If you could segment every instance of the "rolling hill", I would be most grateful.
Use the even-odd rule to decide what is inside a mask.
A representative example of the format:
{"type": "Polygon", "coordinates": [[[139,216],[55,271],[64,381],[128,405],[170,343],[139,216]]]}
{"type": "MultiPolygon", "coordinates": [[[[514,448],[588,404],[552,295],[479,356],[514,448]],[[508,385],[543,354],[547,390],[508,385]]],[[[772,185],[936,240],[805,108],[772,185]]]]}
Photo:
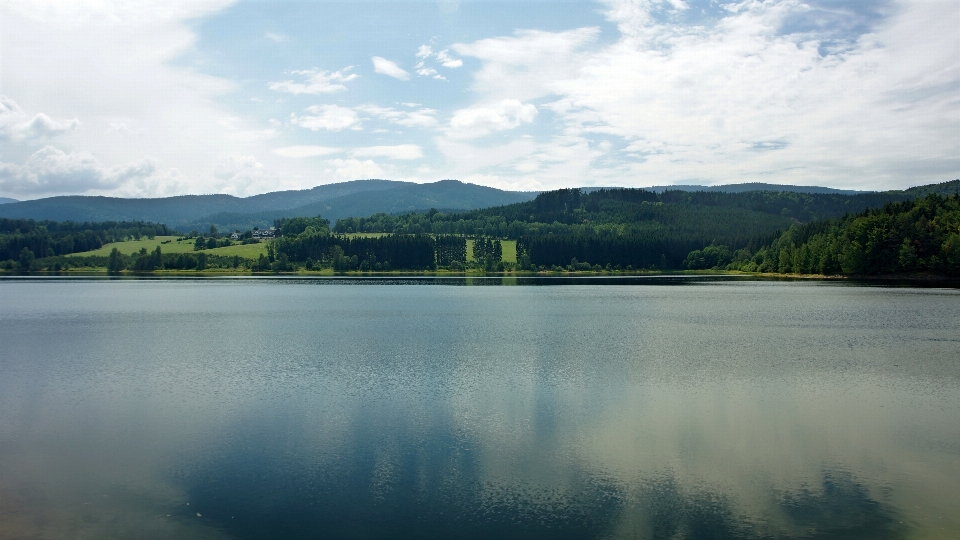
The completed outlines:
{"type": "Polygon", "coordinates": [[[331,219],[353,215],[368,215],[379,212],[397,212],[435,207],[465,210],[523,202],[535,197],[536,193],[506,191],[449,180],[426,184],[381,180],[358,180],[320,186],[307,190],[273,192],[244,198],[227,195],[191,195],[146,199],[131,199],[95,196],[63,196],[11,203],[0,206],[0,217],[61,221],[148,221],[166,224],[180,230],[205,229],[214,224],[223,229],[270,225],[274,218],[321,214],[331,219]]]}
{"type": "Polygon", "coordinates": [[[781,185],[755,182],[751,183],[730,184],[713,186],[690,185],[654,186],[644,189],[658,193],[671,190],[697,192],[697,191],[731,193],[740,193],[752,191],[775,191],[812,194],[824,194],[855,195],[871,192],[867,191],[845,190],[819,186],[807,186],[781,185]]]}

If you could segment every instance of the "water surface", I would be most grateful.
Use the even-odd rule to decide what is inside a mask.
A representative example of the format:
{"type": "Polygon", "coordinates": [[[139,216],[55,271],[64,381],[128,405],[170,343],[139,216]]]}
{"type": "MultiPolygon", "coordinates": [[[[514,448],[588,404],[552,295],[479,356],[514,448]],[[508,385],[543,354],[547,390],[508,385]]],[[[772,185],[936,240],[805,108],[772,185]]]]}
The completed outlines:
{"type": "Polygon", "coordinates": [[[960,291],[945,289],[860,287],[829,283],[678,279],[537,286],[482,287],[437,285],[438,280],[379,281],[361,286],[350,280],[232,280],[0,280],[0,537],[5,538],[733,538],[958,538],[960,522],[960,291]]]}

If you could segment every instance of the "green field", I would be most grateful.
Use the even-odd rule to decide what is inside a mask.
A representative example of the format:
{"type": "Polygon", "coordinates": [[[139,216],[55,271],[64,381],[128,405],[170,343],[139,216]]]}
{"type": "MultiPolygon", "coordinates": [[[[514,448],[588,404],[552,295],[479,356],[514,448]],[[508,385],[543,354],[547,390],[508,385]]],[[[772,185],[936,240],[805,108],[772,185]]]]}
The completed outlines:
{"type": "MultiPolygon", "coordinates": [[[[502,252],[502,262],[516,263],[516,240],[501,240],[502,252]]],[[[384,236],[392,233],[348,233],[344,235],[350,238],[376,238],[384,236]]],[[[467,238],[467,254],[468,262],[475,261],[473,254],[473,247],[474,241],[467,238]]]]}
{"type": "Polygon", "coordinates": [[[389,235],[393,233],[380,233],[364,232],[359,233],[346,233],[342,235],[351,238],[377,238],[389,235]]]}
{"type": "MultiPolygon", "coordinates": [[[[72,254],[72,256],[108,256],[115,246],[122,254],[129,255],[138,252],[145,247],[149,253],[160,246],[162,253],[194,253],[194,239],[178,241],[176,236],[158,236],[150,240],[146,239],[134,241],[126,241],[107,244],[96,250],[72,254]]],[[[238,243],[232,246],[203,250],[208,255],[237,256],[248,259],[257,259],[262,254],[267,255],[267,241],[256,244],[242,245],[238,243]]],[[[516,240],[501,240],[503,262],[516,263],[516,240]]],[[[386,235],[388,233],[352,233],[345,236],[353,237],[374,238],[386,235]]],[[[473,240],[467,239],[467,246],[468,261],[474,261],[473,254],[473,240]]]]}
{"type": "MultiPolygon", "coordinates": [[[[517,263],[516,254],[516,240],[500,240],[502,249],[502,261],[504,262],[517,263]]],[[[475,262],[475,259],[473,255],[473,249],[474,241],[471,239],[467,239],[467,254],[468,262],[475,262]]]]}
{"type": "MultiPolygon", "coordinates": [[[[191,239],[177,242],[177,236],[158,236],[153,239],[119,242],[107,244],[97,250],[71,254],[75,256],[108,256],[113,248],[117,248],[121,254],[129,255],[138,252],[144,247],[150,253],[159,245],[162,253],[193,253],[195,240],[191,239]]],[[[232,246],[203,250],[203,252],[211,255],[238,256],[249,259],[257,259],[261,253],[267,255],[267,242],[243,245],[238,243],[232,246]]]]}

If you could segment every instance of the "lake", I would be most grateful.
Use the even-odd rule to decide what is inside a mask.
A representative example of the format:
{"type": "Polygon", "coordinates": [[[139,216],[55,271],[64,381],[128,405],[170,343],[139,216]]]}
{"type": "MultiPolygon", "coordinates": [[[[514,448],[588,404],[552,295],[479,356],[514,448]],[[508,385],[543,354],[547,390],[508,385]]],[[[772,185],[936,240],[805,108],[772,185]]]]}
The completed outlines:
{"type": "Polygon", "coordinates": [[[863,286],[848,283],[690,278],[573,280],[297,279],[130,280],[0,278],[0,538],[637,538],[769,538],[956,539],[960,532],[960,293],[953,289],[863,286]]]}

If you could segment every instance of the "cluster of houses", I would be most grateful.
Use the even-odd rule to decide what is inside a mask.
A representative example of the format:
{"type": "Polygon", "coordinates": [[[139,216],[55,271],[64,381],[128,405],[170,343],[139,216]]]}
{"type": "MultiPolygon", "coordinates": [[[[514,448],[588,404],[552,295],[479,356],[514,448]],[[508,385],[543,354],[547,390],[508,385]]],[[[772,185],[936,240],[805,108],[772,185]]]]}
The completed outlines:
{"type": "MultiPolygon", "coordinates": [[[[251,233],[252,238],[259,239],[271,239],[276,237],[278,232],[275,227],[271,227],[264,230],[254,229],[251,233]]],[[[235,232],[229,236],[233,240],[239,240],[244,234],[239,232],[235,232]]]]}

